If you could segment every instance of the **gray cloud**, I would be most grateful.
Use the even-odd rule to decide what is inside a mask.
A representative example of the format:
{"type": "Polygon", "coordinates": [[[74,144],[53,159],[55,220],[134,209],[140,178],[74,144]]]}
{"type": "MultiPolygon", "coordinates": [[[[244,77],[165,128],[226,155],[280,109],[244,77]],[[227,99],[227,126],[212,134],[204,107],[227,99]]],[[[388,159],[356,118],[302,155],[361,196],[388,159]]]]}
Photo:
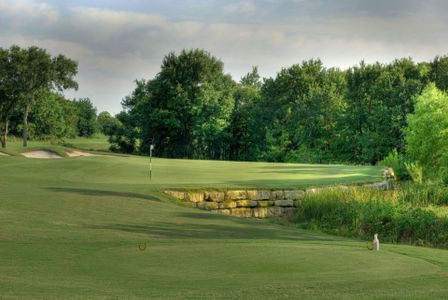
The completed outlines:
{"type": "MultiPolygon", "coordinates": [[[[204,17],[203,12],[195,16],[189,9],[182,17],[160,13],[164,9],[128,10],[93,5],[83,6],[81,2],[69,1],[70,7],[29,0],[0,0],[0,46],[7,47],[14,43],[24,46],[35,45],[47,48],[53,53],[63,53],[79,61],[79,75],[80,89],[77,93],[69,92],[69,96],[90,97],[100,110],[120,111],[120,100],[134,88],[133,79],[153,77],[158,71],[164,55],[171,51],[178,51],[184,48],[204,48],[223,60],[227,71],[237,79],[254,65],[258,65],[263,76],[272,76],[283,67],[311,58],[319,57],[329,66],[347,67],[364,59],[368,61],[389,61],[396,57],[411,56],[418,60],[427,60],[446,51],[448,42],[446,30],[448,23],[439,11],[448,7],[444,2],[436,0],[420,1],[415,0],[377,1],[343,0],[313,0],[211,1],[216,10],[206,7],[215,18],[204,17]]],[[[189,0],[190,5],[198,5],[198,1],[189,0]]],[[[135,6],[141,1],[132,1],[135,6]]]]}

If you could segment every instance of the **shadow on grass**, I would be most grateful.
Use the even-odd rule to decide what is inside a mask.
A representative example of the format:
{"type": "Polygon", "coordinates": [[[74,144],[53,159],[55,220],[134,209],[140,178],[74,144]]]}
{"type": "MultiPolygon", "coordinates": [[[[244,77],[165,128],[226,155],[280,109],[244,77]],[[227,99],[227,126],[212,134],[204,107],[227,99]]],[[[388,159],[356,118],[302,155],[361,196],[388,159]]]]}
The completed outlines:
{"type": "Polygon", "coordinates": [[[90,225],[85,227],[90,229],[111,230],[140,234],[144,234],[154,237],[170,239],[209,239],[213,240],[226,239],[256,239],[283,240],[298,241],[303,240],[312,241],[310,240],[329,241],[333,239],[321,238],[311,234],[306,234],[302,231],[294,233],[291,230],[287,231],[278,229],[266,228],[262,228],[256,229],[257,225],[253,224],[252,227],[246,227],[212,224],[193,224],[189,223],[176,225],[168,223],[157,223],[149,225],[111,224],[99,225],[90,225]]]}
{"type": "Polygon", "coordinates": [[[152,237],[168,239],[207,239],[211,240],[242,239],[258,239],[273,240],[296,241],[334,241],[338,239],[327,236],[321,236],[296,228],[277,226],[264,220],[258,221],[252,219],[248,219],[224,216],[208,213],[181,213],[172,219],[178,221],[171,223],[161,222],[141,225],[135,224],[108,224],[86,225],[84,227],[89,229],[104,230],[109,230],[147,235],[152,237]],[[195,219],[188,222],[182,222],[182,219],[195,219]],[[201,223],[194,223],[198,221],[201,223]]]}
{"type": "Polygon", "coordinates": [[[160,202],[162,201],[158,198],[150,195],[145,195],[136,193],[128,192],[119,192],[107,190],[108,191],[102,190],[87,189],[75,188],[66,188],[50,187],[46,189],[54,192],[67,193],[77,194],[90,196],[109,197],[121,197],[139,199],[160,202]]]}

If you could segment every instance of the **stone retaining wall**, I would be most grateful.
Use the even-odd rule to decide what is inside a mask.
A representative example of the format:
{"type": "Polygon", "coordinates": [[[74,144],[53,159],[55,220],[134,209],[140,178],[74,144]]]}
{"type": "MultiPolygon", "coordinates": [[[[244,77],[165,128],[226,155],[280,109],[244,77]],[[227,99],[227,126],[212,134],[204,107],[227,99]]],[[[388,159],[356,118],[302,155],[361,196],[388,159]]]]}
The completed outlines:
{"type": "Polygon", "coordinates": [[[253,217],[257,218],[278,217],[290,217],[294,216],[300,203],[305,191],[301,190],[230,190],[219,192],[215,191],[195,192],[165,191],[165,193],[180,200],[187,202],[192,203],[194,207],[205,209],[216,213],[241,217],[253,217]]]}
{"type": "MultiPolygon", "coordinates": [[[[350,187],[344,186],[335,186],[337,187],[315,188],[304,190],[238,190],[216,191],[193,192],[183,191],[165,191],[165,193],[177,199],[191,204],[195,207],[211,211],[216,213],[241,217],[253,217],[257,218],[280,217],[292,218],[296,213],[298,208],[305,193],[315,193],[325,189],[347,189],[350,187]]],[[[384,190],[391,189],[390,182],[386,181],[376,183],[363,185],[363,187],[384,190]]]]}

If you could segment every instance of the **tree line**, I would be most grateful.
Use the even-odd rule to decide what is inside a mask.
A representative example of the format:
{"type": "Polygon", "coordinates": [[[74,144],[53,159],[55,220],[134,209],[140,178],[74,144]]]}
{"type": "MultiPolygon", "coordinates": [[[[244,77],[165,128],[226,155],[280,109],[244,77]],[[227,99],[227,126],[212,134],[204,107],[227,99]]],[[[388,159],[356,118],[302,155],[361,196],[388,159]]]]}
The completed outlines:
{"type": "Polygon", "coordinates": [[[67,89],[78,89],[78,83],[74,80],[78,70],[77,62],[62,55],[52,57],[46,50],[35,46],[24,49],[17,46],[13,46],[7,49],[0,48],[0,140],[2,148],[6,147],[8,134],[16,136],[22,135],[23,144],[26,148],[30,136],[36,139],[54,138],[59,139],[66,137],[91,136],[96,132],[109,127],[116,121],[108,112],[102,112],[97,117],[97,111],[90,99],[86,98],[74,100],[68,100],[60,93],[67,89]]]}
{"type": "MultiPolygon", "coordinates": [[[[92,135],[99,131],[109,136],[112,151],[147,154],[151,144],[155,144],[155,156],[177,158],[286,162],[374,164],[385,158],[397,161],[407,149],[416,157],[416,145],[423,142],[412,138],[408,126],[409,115],[415,115],[417,101],[426,87],[438,90],[442,93],[448,90],[448,56],[436,57],[432,61],[416,63],[410,58],[397,59],[387,64],[363,62],[345,70],[325,67],[319,59],[313,59],[284,68],[273,78],[261,78],[256,66],[236,83],[224,70],[224,63],[204,50],[197,49],[167,54],[163,60],[160,71],[153,79],[136,81],[136,88],[122,101],[123,111],[113,117],[107,112],[98,113],[89,98],[68,100],[60,93],[66,89],[76,89],[77,63],[62,55],[53,57],[44,49],[33,47],[25,49],[13,45],[8,49],[0,49],[0,120],[1,145],[5,148],[7,134],[22,136],[25,147],[29,138],[59,138],[92,135]]],[[[419,126],[428,130],[420,137],[429,136],[432,126],[419,126]]],[[[411,118],[411,125],[420,124],[411,118]]],[[[426,94],[438,95],[436,90],[426,94]]],[[[432,154],[445,151],[441,148],[432,154]]],[[[404,160],[399,165],[404,169],[404,160]]],[[[428,147],[436,142],[428,142],[428,147]]]]}
{"type": "Polygon", "coordinates": [[[387,64],[378,63],[368,64],[364,62],[345,70],[325,67],[319,59],[312,59],[283,69],[273,78],[261,78],[256,67],[236,83],[225,71],[223,63],[204,50],[182,50],[179,54],[169,53],[163,60],[160,72],[151,80],[137,80],[135,89],[122,102],[123,110],[116,117],[119,121],[108,131],[113,150],[131,153],[148,153],[150,144],[155,143],[155,154],[160,157],[177,158],[318,163],[345,162],[375,164],[395,149],[403,153],[406,147],[405,136],[408,115],[414,112],[415,100],[431,81],[442,91],[448,90],[448,56],[436,57],[433,61],[417,63],[410,58],[397,59],[387,64]]]}

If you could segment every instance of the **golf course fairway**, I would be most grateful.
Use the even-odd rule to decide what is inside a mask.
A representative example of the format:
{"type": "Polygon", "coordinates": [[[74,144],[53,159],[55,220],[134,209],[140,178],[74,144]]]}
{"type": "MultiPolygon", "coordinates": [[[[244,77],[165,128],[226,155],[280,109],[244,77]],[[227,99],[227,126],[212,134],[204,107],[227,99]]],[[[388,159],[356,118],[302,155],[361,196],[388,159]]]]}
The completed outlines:
{"type": "Polygon", "coordinates": [[[16,156],[1,156],[0,161],[0,298],[13,299],[238,299],[442,299],[448,296],[448,251],[429,248],[382,244],[379,252],[368,251],[367,242],[342,238],[299,229],[291,225],[281,225],[269,220],[245,219],[218,215],[184,206],[163,194],[163,189],[240,188],[289,188],[379,181],[380,168],[362,166],[281,164],[153,159],[153,179],[149,182],[149,160],[145,156],[79,157],[56,159],[33,159],[16,156]]]}

